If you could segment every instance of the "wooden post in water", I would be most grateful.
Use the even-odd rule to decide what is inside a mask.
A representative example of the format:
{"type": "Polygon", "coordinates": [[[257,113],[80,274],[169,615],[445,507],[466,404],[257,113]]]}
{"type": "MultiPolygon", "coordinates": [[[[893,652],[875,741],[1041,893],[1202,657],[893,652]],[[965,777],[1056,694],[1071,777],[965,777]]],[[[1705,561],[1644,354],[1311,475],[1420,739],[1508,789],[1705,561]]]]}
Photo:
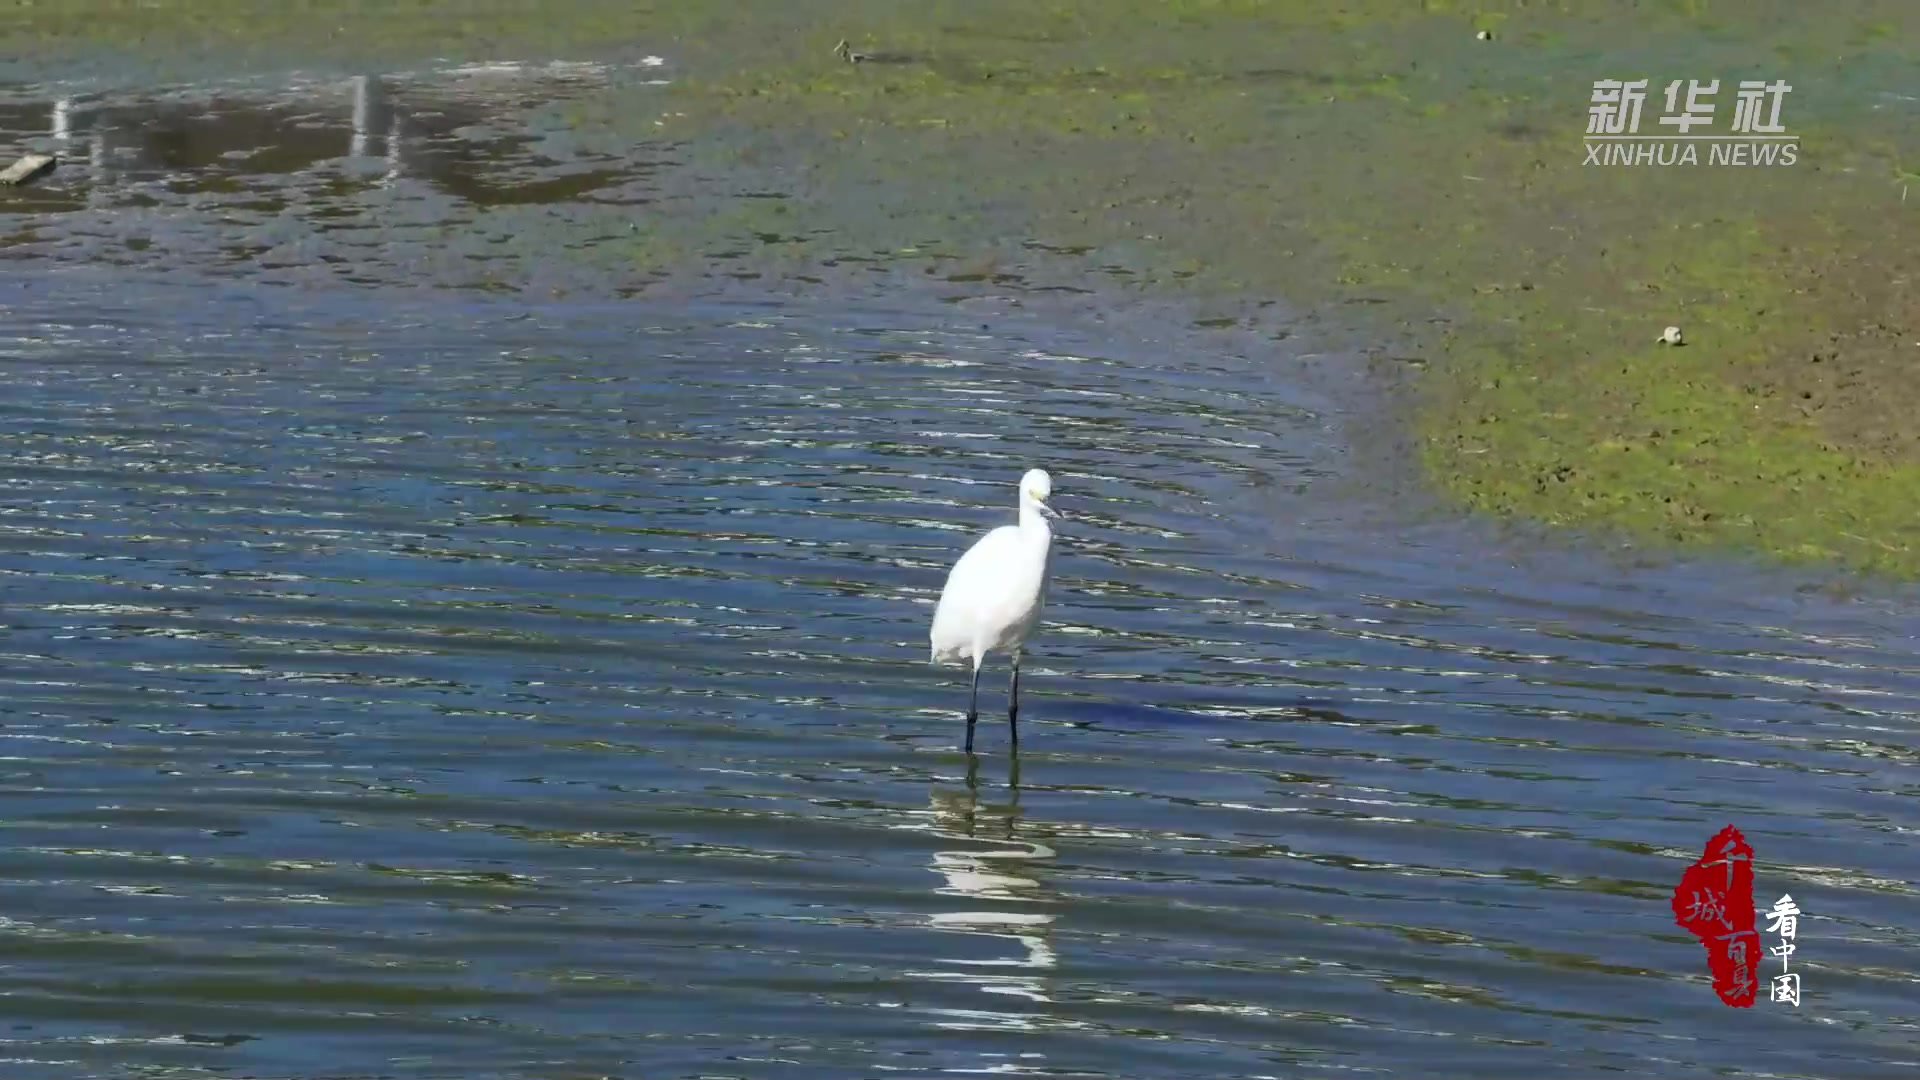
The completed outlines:
{"type": "Polygon", "coordinates": [[[352,131],[348,152],[350,157],[364,157],[367,153],[372,102],[371,97],[371,77],[364,75],[353,77],[353,98],[352,131]]]}

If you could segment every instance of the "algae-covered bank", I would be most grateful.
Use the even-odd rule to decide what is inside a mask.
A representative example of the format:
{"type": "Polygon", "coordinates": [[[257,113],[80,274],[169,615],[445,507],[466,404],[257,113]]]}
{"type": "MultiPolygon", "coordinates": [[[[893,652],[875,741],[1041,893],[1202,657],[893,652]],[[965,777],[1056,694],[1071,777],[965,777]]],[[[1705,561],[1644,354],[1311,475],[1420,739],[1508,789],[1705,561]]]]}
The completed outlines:
{"type": "Polygon", "coordinates": [[[251,3],[193,0],[138,5],[69,0],[17,10],[4,43],[47,70],[133,54],[159,65],[352,65],[367,58],[672,55],[678,74],[664,98],[614,88],[569,106],[565,120],[586,138],[677,148],[698,183],[673,211],[638,222],[622,256],[647,273],[722,257],[739,273],[803,279],[860,258],[939,280],[1023,279],[1114,294],[1176,291],[1236,304],[1365,302],[1419,376],[1413,417],[1422,463],[1437,486],[1468,506],[1498,514],[1916,576],[1920,441],[1908,419],[1919,401],[1920,315],[1912,285],[1920,204],[1920,9],[1911,4],[1302,2],[1108,0],[789,3],[251,3]],[[1795,149],[1765,165],[1696,140],[1692,162],[1663,140],[1647,158],[1587,153],[1596,81],[1649,80],[1638,133],[1668,136],[1666,87],[1717,83],[1706,131],[1733,141],[1740,83],[1785,84],[1769,126],[1795,149]],[[1684,329],[1682,347],[1657,340],[1668,324],[1684,329]]]}

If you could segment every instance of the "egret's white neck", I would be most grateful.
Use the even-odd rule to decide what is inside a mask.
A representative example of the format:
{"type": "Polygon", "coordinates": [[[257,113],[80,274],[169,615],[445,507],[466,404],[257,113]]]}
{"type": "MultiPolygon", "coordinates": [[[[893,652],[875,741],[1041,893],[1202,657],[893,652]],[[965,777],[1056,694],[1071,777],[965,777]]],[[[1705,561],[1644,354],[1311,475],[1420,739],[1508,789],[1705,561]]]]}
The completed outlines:
{"type": "Polygon", "coordinates": [[[1019,515],[1019,527],[1024,532],[1050,536],[1050,527],[1036,500],[1023,494],[1020,502],[1019,515]]]}

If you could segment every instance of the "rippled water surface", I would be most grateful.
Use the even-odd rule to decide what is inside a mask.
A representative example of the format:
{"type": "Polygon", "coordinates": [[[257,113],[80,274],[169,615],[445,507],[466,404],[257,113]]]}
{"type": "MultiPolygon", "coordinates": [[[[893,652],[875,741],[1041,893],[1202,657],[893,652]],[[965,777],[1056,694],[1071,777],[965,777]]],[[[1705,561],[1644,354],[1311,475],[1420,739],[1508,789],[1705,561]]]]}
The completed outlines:
{"type": "Polygon", "coordinates": [[[0,812],[8,863],[0,917],[0,1053],[9,1076],[482,1077],[1216,1076],[1911,1075],[1920,1056],[1914,618],[1902,600],[1804,597],[1751,571],[1700,564],[1649,570],[1563,553],[1527,555],[1458,524],[1411,521],[1345,493],[1338,413],[1286,355],[1240,360],[942,308],[590,304],[163,282],[130,270],[0,279],[0,812]],[[1018,765],[1006,756],[1003,666],[987,679],[978,761],[959,755],[964,678],[925,664],[925,630],[945,568],[977,531],[1011,518],[1014,478],[1031,463],[1052,468],[1063,524],[1050,617],[1029,651],[1018,765]],[[1789,891],[1808,913],[1799,937],[1806,1002],[1728,1010],[1705,983],[1704,951],[1673,924],[1667,894],[1711,833],[1734,822],[1758,849],[1760,906],[1789,891]]]}

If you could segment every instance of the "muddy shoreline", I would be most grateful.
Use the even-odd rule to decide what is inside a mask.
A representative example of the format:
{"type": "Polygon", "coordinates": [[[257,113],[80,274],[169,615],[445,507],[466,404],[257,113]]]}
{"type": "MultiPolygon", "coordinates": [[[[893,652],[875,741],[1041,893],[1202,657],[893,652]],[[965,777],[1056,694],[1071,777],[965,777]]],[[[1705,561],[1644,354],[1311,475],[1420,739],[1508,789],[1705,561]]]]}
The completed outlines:
{"type": "MultiPolygon", "coordinates": [[[[8,77],[18,81],[144,79],[502,59],[606,61],[619,76],[517,112],[541,137],[523,156],[520,182],[552,185],[536,200],[469,192],[436,271],[458,278],[484,253],[494,288],[670,290],[695,286],[824,289],[900,274],[956,290],[1009,291],[1118,308],[1144,297],[1190,304],[1200,326],[1262,336],[1284,351],[1298,311],[1332,312],[1358,359],[1413,385],[1405,432],[1426,478],[1456,504],[1522,521],[1579,527],[1649,543],[1920,577],[1914,504],[1920,449],[1912,424],[1920,315],[1910,284],[1919,196],[1904,191],[1914,162],[1920,15],[1898,4],[1857,4],[1815,14],[1764,2],[1733,16],[1694,5],[1583,4],[1578,16],[1530,5],[1169,3],[834,5],[831,16],[769,3],[671,6],[656,13],[586,0],[558,19],[515,10],[482,20],[433,3],[347,21],[345,5],[274,9],[223,0],[186,0],[142,14],[102,18],[82,1],[15,21],[8,77]],[[1802,139],[1792,168],[1583,166],[1581,139],[1593,80],[1620,75],[1655,79],[1783,79],[1794,85],[1783,119],[1802,139]],[[596,168],[620,173],[617,197],[567,187],[596,168]],[[638,63],[654,53],[670,59],[669,86],[652,86],[638,63]],[[1685,327],[1684,348],[1656,342],[1664,325],[1685,327]],[[832,47],[841,38],[867,59],[852,64],[832,47]]],[[[407,226],[424,251],[448,222],[425,215],[407,226]]],[[[22,212],[6,206],[18,251],[36,252],[22,212]]],[[[284,273],[319,257],[289,245],[284,273]]],[[[392,222],[375,199],[358,211],[392,222]]]]}

